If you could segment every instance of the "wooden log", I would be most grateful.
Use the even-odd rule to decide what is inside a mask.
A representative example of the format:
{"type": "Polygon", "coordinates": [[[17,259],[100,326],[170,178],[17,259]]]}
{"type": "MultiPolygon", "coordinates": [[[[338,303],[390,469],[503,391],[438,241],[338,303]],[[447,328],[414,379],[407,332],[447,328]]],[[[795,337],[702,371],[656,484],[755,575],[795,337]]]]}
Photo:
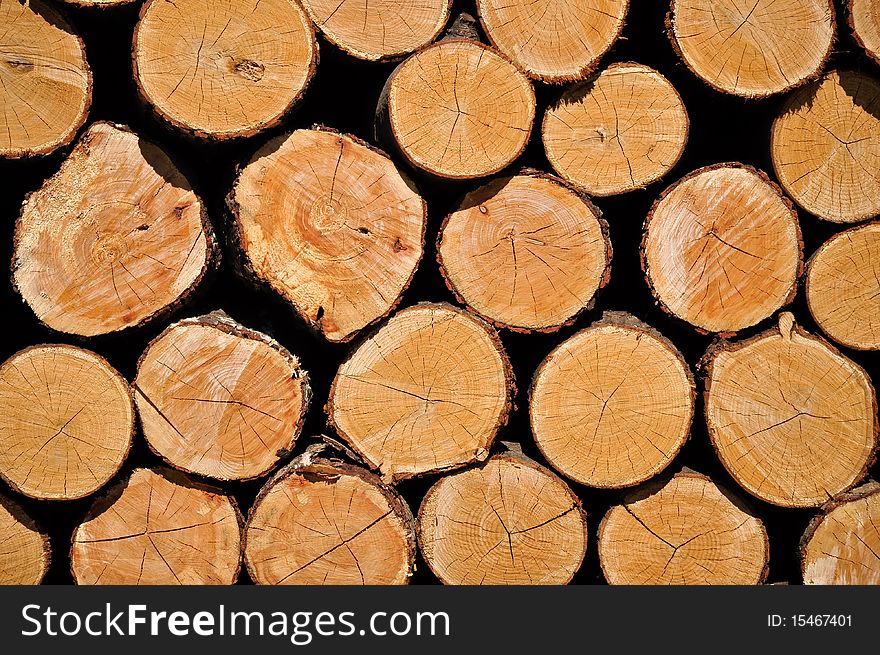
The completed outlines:
{"type": "Polygon", "coordinates": [[[134,409],[129,385],[107,361],[94,353],[67,345],[43,345],[28,348],[14,355],[0,366],[0,476],[16,491],[33,498],[63,500],[80,498],[94,493],[117,473],[129,451],[134,430],[134,409]]]}
{"type": "Polygon", "coordinates": [[[876,394],[868,376],[859,365],[843,356],[824,340],[799,328],[789,312],[780,315],[778,328],[737,343],[722,342],[709,350],[705,358],[705,413],[710,437],[721,461],[736,481],[752,494],[768,502],[785,507],[816,507],[862,480],[874,460],[878,431],[876,394]]]}
{"type": "Polygon", "coordinates": [[[278,123],[301,99],[316,70],[318,59],[318,46],[312,25],[297,0],[261,0],[255,3],[249,0],[146,0],[134,33],[133,58],[134,75],[140,95],[159,117],[180,130],[200,138],[221,140],[251,136],[278,123]]]}
{"type": "Polygon", "coordinates": [[[514,451],[494,456],[481,465],[442,478],[429,489],[419,509],[417,526],[420,549],[431,570],[443,584],[543,584],[568,584],[583,562],[587,544],[586,514],[579,499],[564,482],[550,471],[514,451]]]}
{"type": "Polygon", "coordinates": [[[439,34],[449,19],[453,0],[381,0],[365,3],[342,0],[302,0],[303,6],[311,19],[329,41],[347,53],[357,58],[372,61],[389,61],[408,54],[432,42],[439,34]]]}
{"type": "Polygon", "coordinates": [[[685,470],[668,480],[655,482],[627,497],[622,504],[611,508],[601,522],[598,534],[599,559],[604,574],[609,584],[690,585],[754,585],[763,582],[768,572],[769,542],[763,523],[746,508],[739,499],[704,475],[685,470]]]}
{"type": "Polygon", "coordinates": [[[530,417],[536,443],[549,463],[565,476],[585,485],[603,488],[627,487],[642,482],[662,471],[675,457],[688,437],[694,410],[695,386],[689,367],[675,346],[656,331],[627,314],[608,311],[601,320],[562,343],[542,363],[535,374],[530,391],[530,417]]]}
{"type": "Polygon", "coordinates": [[[802,575],[804,584],[880,585],[880,484],[874,481],[869,482],[826,503],[819,514],[811,521],[802,538],[800,550],[802,575]]]}
{"type": "Polygon", "coordinates": [[[362,343],[341,366],[332,385],[326,409],[332,426],[372,468],[378,468],[385,480],[397,480],[423,474],[447,471],[486,458],[499,428],[505,424],[512,405],[514,386],[512,369],[495,330],[481,320],[447,304],[420,303],[397,314],[362,343]]]}
{"type": "Polygon", "coordinates": [[[807,303],[811,313],[822,330],[837,342],[854,349],[865,350],[880,350],[880,276],[877,272],[880,268],[880,222],[875,222],[838,233],[819,248],[809,261],[805,281],[807,303]]]}
{"type": "Polygon", "coordinates": [[[84,521],[73,533],[71,551],[71,571],[76,584],[135,585],[183,584],[188,585],[229,585],[237,580],[240,568],[242,518],[234,499],[218,489],[191,481],[180,473],[163,469],[135,469],[129,478],[116,485],[94,503],[84,521]]]}
{"type": "Polygon", "coordinates": [[[880,79],[861,71],[831,71],[820,80],[807,86],[788,98],[773,124],[771,136],[771,155],[775,172],[783,188],[801,207],[820,218],[837,223],[852,223],[880,215],[880,149],[877,136],[880,131],[880,79]]]}
{"type": "Polygon", "coordinates": [[[39,585],[49,568],[51,553],[49,538],[36,524],[17,503],[0,493],[0,549],[0,585],[39,585]]]}
{"type": "Polygon", "coordinates": [[[673,0],[667,22],[667,31],[674,48],[689,69],[715,90],[748,98],[760,98],[787,91],[820,74],[831,53],[835,35],[834,0],[760,0],[753,2],[722,0],[673,0]]]}
{"type": "Polygon", "coordinates": [[[543,120],[542,137],[548,159],[556,172],[568,181],[594,196],[608,196],[646,187],[666,174],[676,165],[684,151],[688,136],[689,122],[687,111],[676,89],[658,72],[646,66],[633,63],[616,63],[565,91],[557,102],[549,107],[543,120]]]}
{"type": "Polygon", "coordinates": [[[13,284],[40,321],[54,330],[84,336],[94,336],[141,325],[173,310],[189,296],[208,271],[215,240],[203,204],[163,151],[122,126],[101,122],[92,124],[58,172],[25,200],[16,228],[13,263],[13,284]]]}
{"type": "Polygon", "coordinates": [[[849,25],[856,41],[875,62],[880,63],[880,6],[873,0],[848,0],[848,7],[849,25]]]}
{"type": "Polygon", "coordinates": [[[311,397],[308,375],[300,366],[299,360],[277,342],[266,335],[241,326],[220,311],[205,316],[184,320],[169,327],[152,341],[139,360],[137,376],[132,386],[145,438],[152,449],[171,465],[185,471],[226,481],[258,478],[267,473],[292,450],[301,430],[311,397]]]}
{"type": "Polygon", "coordinates": [[[445,221],[438,237],[437,256],[446,284],[461,302],[496,325],[518,331],[553,330],[571,322],[583,311],[592,308],[597,292],[609,282],[612,251],[607,225],[595,205],[559,179],[533,170],[524,170],[518,175],[497,179],[467,194],[445,221]]]}
{"type": "Polygon", "coordinates": [[[416,548],[414,522],[409,507],[400,495],[367,470],[322,453],[320,447],[300,456],[271,479],[260,492],[250,512],[246,530],[245,562],[252,579],[259,584],[335,585],[339,584],[386,585],[407,584],[414,570],[416,548]]]}
{"type": "Polygon", "coordinates": [[[802,265],[802,243],[797,215],[791,204],[763,172],[736,163],[716,165],[696,170],[664,191],[654,204],[646,220],[642,249],[642,265],[652,292],[666,311],[706,332],[731,333],[757,324],[794,299],[802,265]]]}
{"type": "Polygon", "coordinates": [[[0,105],[4,110],[0,119],[0,158],[15,158],[46,154],[71,142],[86,119],[91,102],[92,80],[82,41],[56,9],[40,0],[0,0],[0,24],[4,28],[0,33],[0,105]]]}
{"type": "Polygon", "coordinates": [[[427,215],[427,204],[386,155],[354,137],[318,127],[275,138],[258,151],[240,174],[228,201],[234,218],[234,237],[244,255],[243,267],[249,276],[263,282],[286,298],[309,324],[333,342],[350,340],[357,332],[391,312],[410,282],[423,253],[427,215]]]}

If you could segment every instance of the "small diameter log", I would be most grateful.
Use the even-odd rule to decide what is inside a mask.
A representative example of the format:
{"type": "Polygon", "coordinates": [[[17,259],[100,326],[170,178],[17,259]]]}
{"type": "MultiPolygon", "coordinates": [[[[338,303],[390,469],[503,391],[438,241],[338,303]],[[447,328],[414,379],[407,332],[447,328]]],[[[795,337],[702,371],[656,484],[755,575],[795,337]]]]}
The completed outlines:
{"type": "Polygon", "coordinates": [[[848,6],[849,12],[849,23],[856,41],[876,62],[880,64],[880,5],[874,0],[849,0],[848,6]]]}
{"type": "Polygon", "coordinates": [[[626,498],[622,504],[611,508],[601,522],[598,535],[599,559],[606,579],[610,584],[689,585],[754,585],[763,582],[768,571],[769,540],[762,522],[750,513],[736,497],[704,475],[689,471],[676,474],[666,482],[656,482],[626,498]]]}
{"type": "Polygon", "coordinates": [[[140,95],[163,120],[184,131],[199,137],[218,140],[249,136],[276,124],[301,99],[317,68],[318,48],[312,24],[296,0],[261,0],[255,3],[249,0],[147,0],[134,33],[133,68],[140,95]]]}
{"type": "Polygon", "coordinates": [[[189,295],[208,271],[214,240],[203,204],[163,151],[122,126],[102,122],[92,124],[58,172],[25,200],[16,228],[13,267],[13,284],[41,322],[58,331],[84,336],[104,334],[136,326],[173,309],[189,295]]]}
{"type": "Polygon", "coordinates": [[[340,585],[406,585],[415,567],[415,532],[412,514],[402,497],[368,470],[307,451],[271,479],[259,494],[250,513],[246,530],[245,562],[251,577],[257,584],[340,585]]]}
{"type": "Polygon", "coordinates": [[[602,320],[566,341],[547,357],[536,372],[530,393],[530,417],[537,445],[550,464],[568,478],[589,486],[607,488],[630,486],[646,480],[663,470],[677,454],[688,437],[694,410],[695,388],[692,375],[685,361],[674,345],[651,328],[626,314],[606,313],[602,320]]]}
{"type": "Polygon", "coordinates": [[[495,180],[466,195],[455,211],[446,218],[438,239],[438,260],[447,285],[459,299],[482,316],[501,326],[522,331],[555,329],[571,321],[581,312],[593,306],[596,293],[609,280],[612,251],[606,225],[595,205],[556,178],[529,169],[518,175],[495,180]]]}
{"type": "Polygon", "coordinates": [[[303,6],[311,19],[329,41],[354,57],[370,61],[387,61],[410,53],[434,40],[449,20],[452,0],[374,0],[370,2],[345,0],[302,0],[303,6]]]}
{"type": "Polygon", "coordinates": [[[808,264],[805,286],[808,306],[814,318],[823,331],[836,341],[851,348],[863,350],[880,350],[880,221],[840,232],[819,248],[808,264]]]}
{"type": "Polygon", "coordinates": [[[341,366],[331,388],[327,409],[330,421],[340,435],[374,468],[378,468],[385,480],[394,480],[453,469],[486,458],[499,428],[505,423],[512,406],[513,373],[496,331],[483,321],[447,304],[420,303],[395,315],[383,327],[367,338],[341,366]]]}
{"type": "Polygon", "coordinates": [[[440,479],[425,495],[418,514],[418,535],[421,552],[433,573],[445,584],[467,585],[568,584],[581,565],[587,548],[587,528],[586,515],[578,498],[563,481],[547,469],[514,452],[494,456],[481,465],[440,479]]]}
{"type": "Polygon", "coordinates": [[[17,503],[0,493],[0,585],[36,585],[40,583],[48,570],[51,558],[50,542],[47,535],[39,529],[34,522],[17,503]]]}
{"type": "Polygon", "coordinates": [[[646,220],[642,251],[642,265],[652,291],[665,310],[704,331],[729,333],[753,326],[793,300],[802,268],[802,245],[797,215],[790,203],[764,173],[740,164],[722,164],[696,170],[667,189],[654,204],[646,220]]]}
{"type": "Polygon", "coordinates": [[[775,172],[782,186],[801,207],[820,218],[837,223],[857,222],[880,214],[880,84],[877,78],[860,71],[831,71],[820,80],[800,90],[789,98],[773,124],[771,136],[771,155],[775,172]]]}
{"type": "Polygon", "coordinates": [[[750,98],[764,97],[786,91],[819,74],[831,53],[835,35],[834,0],[761,0],[748,2],[727,0],[673,0],[666,26],[673,46],[689,69],[710,86],[718,91],[750,98]]]}
{"type": "Polygon", "coordinates": [[[358,331],[391,312],[411,280],[423,252],[428,206],[388,157],[358,139],[322,128],[298,131],[272,140],[257,152],[236,181],[229,203],[234,217],[236,238],[244,255],[246,272],[284,296],[307,322],[331,341],[349,341],[358,331]]]}
{"type": "Polygon", "coordinates": [[[880,585],[880,484],[871,481],[852,491],[841,495],[823,505],[822,512],[811,521],[801,541],[801,564],[804,584],[880,585]]]}
{"type": "Polygon", "coordinates": [[[144,435],[151,448],[170,464],[185,471],[222,480],[252,479],[265,474],[292,450],[301,429],[311,396],[307,373],[300,367],[299,360],[273,339],[238,324],[220,311],[206,316],[184,320],[168,328],[151,343],[140,359],[133,387],[144,435]]]}
{"type": "Polygon", "coordinates": [[[28,348],[16,354],[0,366],[0,476],[18,492],[34,498],[60,500],[81,498],[95,492],[117,473],[130,449],[134,428],[134,408],[128,383],[101,357],[91,352],[67,345],[46,345],[28,348]]]}
{"type": "Polygon", "coordinates": [[[557,83],[582,79],[597,66],[600,59],[611,47],[621,33],[630,0],[565,0],[549,2],[536,2],[532,0],[478,0],[477,7],[480,19],[487,36],[496,48],[510,59],[530,77],[544,82],[557,83]]]}
{"type": "Polygon", "coordinates": [[[705,409],[709,434],[723,464],[738,483],[758,498],[783,507],[815,507],[853,486],[863,478],[874,459],[878,431],[876,394],[863,368],[842,355],[822,339],[798,328],[791,313],[781,313],[778,328],[738,343],[721,343],[709,351],[705,358],[705,409]]]}
{"type": "Polygon", "coordinates": [[[646,187],[668,173],[676,164],[684,151],[688,136],[689,122],[687,111],[676,89],[658,72],[639,63],[614,64],[587,80],[566,90],[557,103],[548,108],[543,121],[542,137],[548,159],[557,173],[591,195],[608,196],[646,187]]]}
{"type": "Polygon", "coordinates": [[[85,121],[91,102],[92,80],[82,41],[54,8],[39,0],[0,0],[0,88],[0,106],[4,110],[0,119],[0,158],[14,158],[45,154],[71,142],[85,121]]]}
{"type": "Polygon", "coordinates": [[[73,533],[71,552],[71,570],[76,584],[139,585],[183,584],[188,585],[229,585],[236,581],[240,570],[242,518],[234,499],[217,489],[191,481],[181,474],[170,470],[135,469],[129,478],[110,489],[105,496],[97,500],[84,521],[73,533]]]}

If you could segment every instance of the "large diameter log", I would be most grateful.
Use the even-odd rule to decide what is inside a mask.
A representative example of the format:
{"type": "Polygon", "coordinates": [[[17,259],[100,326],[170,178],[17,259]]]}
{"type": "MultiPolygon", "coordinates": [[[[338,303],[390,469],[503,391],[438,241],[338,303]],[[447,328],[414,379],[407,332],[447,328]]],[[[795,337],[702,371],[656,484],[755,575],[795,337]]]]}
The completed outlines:
{"type": "Polygon", "coordinates": [[[117,473],[130,449],[134,428],[134,408],[128,383],[101,357],[91,352],[65,345],[33,346],[16,354],[0,366],[0,476],[18,492],[34,498],[62,500],[81,498],[95,492],[117,473]]]}
{"type": "Polygon", "coordinates": [[[163,120],[186,132],[202,138],[217,139],[251,136],[278,123],[300,100],[315,72],[318,59],[318,48],[312,25],[297,0],[148,0],[142,9],[134,35],[133,56],[134,73],[140,95],[163,120]]]}
{"type": "Polygon", "coordinates": [[[656,482],[628,496],[622,504],[611,508],[601,522],[598,534],[599,559],[605,577],[610,584],[691,585],[753,585],[761,583],[767,575],[769,555],[768,535],[760,519],[750,513],[736,497],[704,475],[688,471],[677,474],[665,482],[656,482]]]}
{"type": "Polygon", "coordinates": [[[748,98],[764,97],[786,91],[819,74],[831,53],[835,33],[834,0],[763,0],[745,2],[737,0],[673,0],[667,23],[668,32],[673,45],[686,65],[702,80],[716,90],[748,98]]]}
{"type": "Polygon", "coordinates": [[[48,537],[25,512],[19,505],[0,493],[0,585],[36,585],[40,583],[49,567],[51,556],[50,544],[48,537]]]}
{"type": "Polygon", "coordinates": [[[642,263],[650,288],[665,310],[704,331],[730,333],[757,324],[794,299],[802,266],[802,242],[797,215],[791,204],[763,172],[739,164],[722,164],[696,170],[667,189],[654,204],[646,220],[642,251],[642,263]]]}
{"type": "Polygon", "coordinates": [[[849,24],[857,42],[875,62],[880,63],[880,5],[874,0],[849,0],[848,6],[849,12],[849,24]]]}
{"type": "Polygon", "coordinates": [[[183,176],[161,149],[122,126],[101,122],[91,125],[57,173],[26,198],[16,227],[13,264],[13,284],[40,320],[54,330],[84,336],[94,336],[140,325],[172,310],[192,292],[208,270],[215,240],[202,203],[183,176]]]}
{"type": "Polygon", "coordinates": [[[709,434],[723,464],[738,483],[752,494],[768,502],[785,507],[816,507],[862,480],[873,462],[877,444],[878,424],[876,395],[868,375],[859,365],[843,356],[821,338],[808,333],[796,325],[791,314],[781,313],[778,328],[737,343],[721,343],[709,350],[705,359],[705,410],[709,434]]]}
{"type": "Polygon", "coordinates": [[[513,389],[513,373],[496,332],[485,322],[447,304],[422,303],[398,313],[377,331],[365,339],[340,368],[333,383],[327,405],[330,422],[371,467],[379,469],[384,479],[394,480],[457,468],[486,458],[499,428],[504,424],[511,409],[513,389]]]}
{"type": "Polygon", "coordinates": [[[70,555],[73,578],[77,584],[138,585],[200,585],[213,584],[228,585],[235,582],[240,571],[242,518],[233,498],[212,487],[190,481],[181,474],[168,470],[135,469],[129,478],[116,485],[94,503],[85,520],[74,532],[70,555]]]}
{"type": "Polygon", "coordinates": [[[169,327],[152,342],[139,360],[137,376],[133,386],[144,435],[151,448],[170,464],[185,471],[226,481],[256,478],[265,474],[292,450],[301,430],[311,396],[307,373],[301,367],[298,359],[270,337],[240,325],[220,311],[205,316],[184,320],[169,327]]]}
{"type": "Polygon", "coordinates": [[[0,106],[3,110],[0,120],[0,158],[13,158],[45,154],[71,142],[85,121],[91,101],[92,80],[82,41],[56,10],[42,1],[0,0],[0,106]]]}
{"type": "Polygon", "coordinates": [[[607,227],[598,209],[588,200],[557,178],[527,169],[516,176],[497,179],[467,194],[454,211],[446,218],[438,238],[438,260],[447,285],[463,303],[497,325],[519,331],[551,330],[573,321],[581,312],[592,307],[597,293],[609,281],[612,252],[607,227]]]}

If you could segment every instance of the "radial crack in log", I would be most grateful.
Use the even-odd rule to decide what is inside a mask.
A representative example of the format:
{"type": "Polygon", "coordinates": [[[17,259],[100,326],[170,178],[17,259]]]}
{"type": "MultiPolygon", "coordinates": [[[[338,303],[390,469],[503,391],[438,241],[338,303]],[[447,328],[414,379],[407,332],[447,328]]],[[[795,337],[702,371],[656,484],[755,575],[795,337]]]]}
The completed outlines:
{"type": "Polygon", "coordinates": [[[24,511],[21,507],[4,495],[0,493],[0,585],[36,585],[40,583],[49,567],[51,556],[50,544],[47,536],[24,511]]]}

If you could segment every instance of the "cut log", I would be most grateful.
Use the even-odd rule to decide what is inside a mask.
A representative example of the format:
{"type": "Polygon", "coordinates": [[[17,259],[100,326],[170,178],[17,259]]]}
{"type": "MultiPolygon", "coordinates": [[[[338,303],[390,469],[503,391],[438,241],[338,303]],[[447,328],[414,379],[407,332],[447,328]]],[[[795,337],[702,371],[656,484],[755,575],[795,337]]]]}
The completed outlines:
{"type": "Polygon", "coordinates": [[[140,359],[134,384],[135,398],[144,434],[151,448],[170,464],[185,471],[225,481],[251,479],[264,475],[292,450],[301,429],[311,396],[307,373],[300,367],[299,360],[273,339],[236,323],[220,311],[206,316],[184,320],[168,328],[151,343],[140,359]]]}
{"type": "Polygon", "coordinates": [[[695,388],[690,369],[674,345],[653,329],[626,314],[609,312],[598,322],[567,340],[547,357],[536,372],[530,393],[530,417],[537,445],[550,464],[565,476],[588,486],[604,488],[626,487],[642,482],[662,471],[677,454],[688,437],[694,410],[695,388]]]}
{"type": "Polygon", "coordinates": [[[315,452],[307,451],[271,479],[259,494],[250,513],[246,530],[245,562],[252,579],[259,584],[338,585],[394,585],[407,584],[415,566],[415,533],[412,513],[402,497],[367,470],[315,452]]]}
{"type": "Polygon", "coordinates": [[[108,123],[94,123],[87,131],[58,172],[25,200],[16,228],[13,265],[13,284],[41,322],[58,331],[84,336],[104,334],[139,325],[175,309],[192,291],[207,273],[215,241],[202,203],[162,150],[121,126],[108,123]]]}
{"type": "Polygon", "coordinates": [[[0,493],[0,585],[36,585],[40,583],[48,570],[51,558],[50,543],[48,537],[23,510],[18,504],[0,493]]]}
{"type": "Polygon", "coordinates": [[[868,375],[859,365],[843,356],[824,340],[799,328],[789,312],[780,315],[778,328],[738,343],[721,343],[709,350],[704,361],[706,374],[705,407],[709,434],[723,464],[738,483],[758,498],[783,507],[816,507],[862,480],[874,459],[878,432],[876,395],[868,375]]]}
{"type": "Polygon", "coordinates": [[[85,121],[91,102],[92,80],[82,41],[57,11],[40,0],[0,0],[0,23],[3,27],[0,37],[0,106],[3,110],[0,120],[0,158],[14,158],[45,154],[71,142],[85,121]]]}
{"type": "Polygon", "coordinates": [[[83,522],[73,533],[71,552],[71,570],[76,583],[86,585],[164,585],[173,584],[196,585],[228,585],[235,582],[240,571],[242,518],[234,499],[217,489],[191,481],[181,474],[170,470],[135,469],[129,478],[110,489],[105,496],[96,501],[83,522]]]}
{"type": "Polygon", "coordinates": [[[558,174],[591,195],[608,196],[646,187],[668,173],[676,164],[684,151],[688,136],[689,122],[687,111],[676,89],[658,72],[641,64],[621,63],[611,65],[600,73],[564,92],[558,102],[548,108],[543,122],[542,137],[548,159],[558,174]]]}
{"type": "Polygon", "coordinates": [[[834,0],[680,0],[673,0],[667,24],[670,40],[684,62],[699,78],[718,91],[749,98],[764,97],[789,90],[818,75],[831,54],[835,33],[834,0]]]}
{"type": "Polygon", "coordinates": [[[849,14],[849,23],[855,39],[871,58],[880,64],[880,5],[874,0],[849,0],[848,4],[849,14]]]}
{"type": "Polygon", "coordinates": [[[520,331],[553,330],[574,320],[577,315],[593,306],[596,292],[609,281],[612,250],[607,228],[599,210],[588,200],[556,178],[527,169],[518,175],[495,180],[467,194],[452,214],[446,218],[438,239],[438,260],[447,285],[461,302],[497,325],[520,331]]]}
{"type": "Polygon", "coordinates": [[[290,135],[278,137],[259,150],[242,172],[228,201],[234,216],[237,243],[243,253],[246,272],[284,296],[310,325],[332,341],[348,341],[361,329],[391,312],[410,282],[423,253],[427,212],[427,205],[387,156],[356,138],[323,129],[297,130],[290,135]]]}
{"type": "Polygon", "coordinates": [[[830,501],[822,508],[822,512],[811,521],[801,541],[801,564],[804,584],[880,585],[880,484],[871,481],[830,501]]]}
{"type": "Polygon", "coordinates": [[[805,287],[808,306],[814,318],[823,331],[836,341],[851,348],[863,350],[880,350],[880,259],[880,221],[840,232],[819,248],[808,264],[805,287]]]}
{"type": "Polygon", "coordinates": [[[311,19],[329,41],[354,57],[370,61],[388,61],[410,53],[432,42],[439,34],[449,19],[452,0],[381,0],[370,2],[339,0],[303,0],[302,4],[311,19]]]}
{"type": "Polygon", "coordinates": [[[117,473],[130,449],[134,428],[134,409],[129,385],[103,358],[91,352],[67,345],[33,346],[16,354],[0,366],[0,476],[16,491],[34,498],[64,500],[80,498],[95,492],[117,473]]]}
{"type": "Polygon", "coordinates": [[[399,313],[363,342],[341,366],[331,388],[327,409],[330,421],[340,435],[374,468],[378,468],[385,480],[397,480],[417,475],[450,470],[486,458],[499,428],[506,423],[513,397],[513,373],[496,331],[483,321],[447,304],[421,303],[399,313]]]}
{"type": "Polygon", "coordinates": [[[802,208],[823,219],[838,223],[851,223],[880,215],[880,80],[861,71],[831,71],[819,81],[809,85],[791,96],[774,122],[771,135],[771,156],[776,174],[782,186],[802,208]]]}
{"type": "Polygon", "coordinates": [[[494,456],[481,465],[440,479],[425,495],[418,514],[418,535],[421,552],[432,571],[443,584],[469,585],[568,584],[581,565],[587,548],[587,528],[586,515],[578,498],[563,481],[547,469],[515,452],[494,456]]]}
{"type": "Polygon", "coordinates": [[[134,33],[133,60],[134,73],[140,95],[163,120],[188,133],[206,139],[225,139],[250,136],[279,122],[300,100],[315,72],[318,59],[318,48],[312,25],[297,0],[176,0],[147,0],[134,33]]]}
{"type": "Polygon", "coordinates": [[[797,215],[791,204],[763,172],[738,164],[721,164],[694,171],[662,193],[647,216],[642,247],[642,265],[653,293],[666,311],[706,332],[731,333],[757,324],[794,299],[802,265],[802,243],[797,215]]]}
{"type": "Polygon", "coordinates": [[[626,498],[622,504],[611,508],[601,522],[598,535],[599,558],[604,575],[610,584],[639,585],[754,585],[763,582],[768,571],[769,543],[762,521],[748,511],[736,497],[704,475],[688,471],[677,474],[667,481],[656,482],[626,498]]]}

